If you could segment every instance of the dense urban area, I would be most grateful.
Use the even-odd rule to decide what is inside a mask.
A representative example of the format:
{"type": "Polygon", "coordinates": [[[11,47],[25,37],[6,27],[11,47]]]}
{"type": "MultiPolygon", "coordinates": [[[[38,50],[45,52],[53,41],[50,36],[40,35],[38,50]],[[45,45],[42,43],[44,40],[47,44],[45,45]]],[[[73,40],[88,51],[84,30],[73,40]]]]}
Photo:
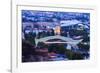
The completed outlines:
{"type": "Polygon", "coordinates": [[[63,12],[49,11],[45,11],[27,10],[21,10],[22,14],[21,19],[22,17],[22,62],[36,62],[53,61],[59,61],[76,60],[88,60],[90,57],[90,13],[76,12],[63,12]]]}

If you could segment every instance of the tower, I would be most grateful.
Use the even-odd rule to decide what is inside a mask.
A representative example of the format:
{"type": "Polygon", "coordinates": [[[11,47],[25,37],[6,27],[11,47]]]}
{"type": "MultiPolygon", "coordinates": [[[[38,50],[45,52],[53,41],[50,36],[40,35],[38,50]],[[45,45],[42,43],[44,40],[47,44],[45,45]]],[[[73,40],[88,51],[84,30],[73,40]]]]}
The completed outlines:
{"type": "Polygon", "coordinates": [[[55,35],[60,35],[61,31],[61,28],[58,24],[55,28],[54,33],[55,31],[55,35]]]}

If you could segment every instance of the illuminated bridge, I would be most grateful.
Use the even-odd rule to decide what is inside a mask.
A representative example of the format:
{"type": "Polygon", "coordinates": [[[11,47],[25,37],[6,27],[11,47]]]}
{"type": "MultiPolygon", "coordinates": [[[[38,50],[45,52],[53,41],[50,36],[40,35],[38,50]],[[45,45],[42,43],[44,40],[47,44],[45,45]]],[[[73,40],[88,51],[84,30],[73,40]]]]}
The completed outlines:
{"type": "Polygon", "coordinates": [[[59,36],[61,35],[58,35],[54,36],[50,36],[38,39],[35,39],[35,42],[36,46],[37,46],[39,42],[44,42],[42,43],[50,44],[61,43],[64,44],[62,43],[67,44],[68,48],[73,47],[78,47],[77,44],[82,41],[82,39],[78,40],[73,40],[73,39],[69,37],[59,36]],[[47,40],[53,40],[54,39],[59,39],[64,41],[65,42],[54,41],[50,41],[50,42],[47,40]]]}

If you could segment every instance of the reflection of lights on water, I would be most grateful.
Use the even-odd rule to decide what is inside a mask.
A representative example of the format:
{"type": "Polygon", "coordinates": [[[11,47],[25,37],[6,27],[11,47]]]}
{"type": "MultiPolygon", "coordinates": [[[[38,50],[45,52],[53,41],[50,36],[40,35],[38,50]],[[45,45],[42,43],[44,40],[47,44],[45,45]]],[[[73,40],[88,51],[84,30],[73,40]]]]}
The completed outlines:
{"type": "Polygon", "coordinates": [[[53,55],[49,56],[52,57],[48,60],[55,61],[66,60],[68,60],[67,57],[65,58],[61,55],[59,54],[55,54],[57,55],[53,55]],[[58,55],[59,55],[59,56],[58,57],[58,55]]]}

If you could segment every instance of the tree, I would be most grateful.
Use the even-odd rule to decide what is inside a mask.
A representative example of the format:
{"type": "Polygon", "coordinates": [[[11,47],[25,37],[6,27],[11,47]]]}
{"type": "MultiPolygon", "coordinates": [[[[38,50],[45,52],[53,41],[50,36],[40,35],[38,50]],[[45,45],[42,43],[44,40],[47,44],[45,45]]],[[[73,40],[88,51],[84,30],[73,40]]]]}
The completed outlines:
{"type": "Polygon", "coordinates": [[[66,53],[65,53],[68,59],[71,60],[79,60],[84,59],[83,55],[79,53],[73,52],[70,50],[66,50],[66,53]]]}
{"type": "Polygon", "coordinates": [[[60,45],[56,44],[51,44],[50,46],[49,44],[48,50],[49,48],[49,52],[54,52],[60,54],[65,54],[66,49],[63,44],[58,44],[60,45]]]}

